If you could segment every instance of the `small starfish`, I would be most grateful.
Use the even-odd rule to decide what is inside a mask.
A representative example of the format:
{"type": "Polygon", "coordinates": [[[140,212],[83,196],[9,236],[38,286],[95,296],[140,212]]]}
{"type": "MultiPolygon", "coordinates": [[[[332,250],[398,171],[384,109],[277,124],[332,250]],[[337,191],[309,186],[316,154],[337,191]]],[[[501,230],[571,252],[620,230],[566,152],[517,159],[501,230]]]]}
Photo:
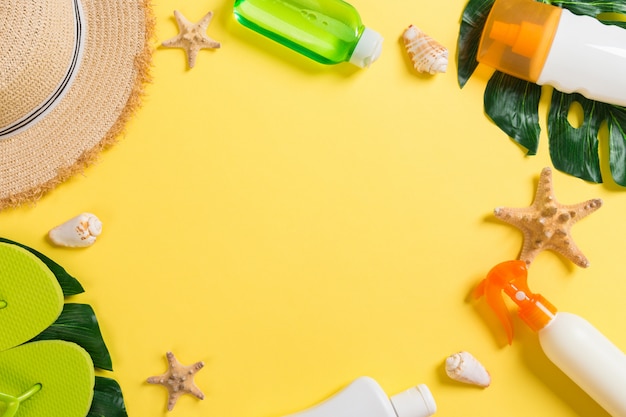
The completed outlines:
{"type": "Polygon", "coordinates": [[[526,208],[515,208],[499,207],[494,210],[495,216],[521,230],[524,238],[523,246],[519,258],[529,265],[540,252],[548,249],[559,253],[577,265],[584,268],[589,267],[589,262],[575,244],[571,236],[571,227],[579,220],[594,212],[602,206],[602,199],[594,199],[573,205],[562,205],[555,198],[552,181],[552,169],[544,168],[541,173],[534,200],[531,206],[526,208]]]}
{"type": "Polygon", "coordinates": [[[215,49],[220,48],[221,44],[207,36],[206,32],[213,15],[213,11],[208,13],[197,23],[190,23],[179,11],[175,10],[174,14],[179,30],[179,34],[175,37],[162,42],[162,45],[166,47],[174,47],[183,48],[186,52],[188,60],[188,64],[189,68],[193,68],[195,64],[197,55],[200,49],[207,48],[215,49]]]}
{"type": "Polygon", "coordinates": [[[158,376],[154,376],[147,379],[147,383],[160,384],[166,387],[169,393],[168,406],[168,411],[172,411],[179,397],[184,394],[191,394],[203,401],[204,395],[193,382],[194,374],[204,367],[204,362],[197,362],[189,366],[184,366],[177,360],[172,352],[166,352],[169,369],[165,374],[158,376]]]}

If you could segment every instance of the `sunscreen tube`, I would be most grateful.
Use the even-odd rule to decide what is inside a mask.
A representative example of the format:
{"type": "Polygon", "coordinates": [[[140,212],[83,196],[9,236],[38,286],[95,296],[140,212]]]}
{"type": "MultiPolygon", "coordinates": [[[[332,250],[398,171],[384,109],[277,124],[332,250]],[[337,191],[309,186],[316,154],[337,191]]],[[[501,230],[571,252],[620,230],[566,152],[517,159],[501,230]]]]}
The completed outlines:
{"type": "Polygon", "coordinates": [[[541,85],[550,85],[565,93],[579,93],[590,99],[626,107],[626,30],[617,26],[604,24],[592,17],[576,15],[565,9],[532,0],[496,0],[487,19],[481,38],[476,60],[515,77],[541,85]]]}
{"type": "Polygon", "coordinates": [[[422,384],[388,398],[384,391],[376,381],[368,377],[360,377],[338,393],[317,405],[305,410],[286,417],[430,417],[436,412],[436,404],[427,386],[422,384]]]}

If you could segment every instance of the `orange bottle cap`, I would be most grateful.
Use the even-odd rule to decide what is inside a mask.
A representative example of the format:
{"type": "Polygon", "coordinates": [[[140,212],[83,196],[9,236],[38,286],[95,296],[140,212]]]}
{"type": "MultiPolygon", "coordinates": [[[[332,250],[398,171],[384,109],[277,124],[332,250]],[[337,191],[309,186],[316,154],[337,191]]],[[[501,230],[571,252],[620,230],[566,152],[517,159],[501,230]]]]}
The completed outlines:
{"type": "Polygon", "coordinates": [[[557,309],[541,295],[532,293],[527,284],[527,267],[525,261],[515,260],[498,264],[489,272],[487,276],[477,287],[475,293],[477,297],[485,296],[488,304],[495,312],[503,326],[510,344],[513,339],[513,327],[502,293],[503,291],[519,308],[518,315],[534,331],[538,331],[545,327],[555,316],[557,309]]]}
{"type": "Polygon", "coordinates": [[[544,29],[540,25],[525,21],[523,21],[519,24],[510,24],[499,21],[494,21],[488,36],[495,41],[500,42],[511,47],[511,51],[516,54],[528,58],[532,58],[536,53],[541,43],[544,29]]]}
{"type": "Polygon", "coordinates": [[[533,82],[537,81],[550,50],[560,19],[562,8],[532,0],[495,0],[485,23],[477,55],[477,60],[498,70],[516,77],[533,82]]]}

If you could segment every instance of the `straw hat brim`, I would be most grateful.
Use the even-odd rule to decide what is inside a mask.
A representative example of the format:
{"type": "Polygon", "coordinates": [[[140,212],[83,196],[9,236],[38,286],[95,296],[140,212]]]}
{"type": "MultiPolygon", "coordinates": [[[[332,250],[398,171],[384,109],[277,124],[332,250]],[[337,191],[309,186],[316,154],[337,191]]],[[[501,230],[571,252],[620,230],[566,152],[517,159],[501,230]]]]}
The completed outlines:
{"type": "Polygon", "coordinates": [[[149,70],[153,49],[151,42],[154,30],[154,19],[149,0],[81,0],[82,6],[87,25],[87,32],[82,60],[72,85],[56,107],[41,120],[26,130],[0,141],[0,210],[35,201],[64,181],[83,170],[95,160],[100,152],[114,143],[123,130],[128,120],[140,105],[144,87],[149,80],[149,70]]]}

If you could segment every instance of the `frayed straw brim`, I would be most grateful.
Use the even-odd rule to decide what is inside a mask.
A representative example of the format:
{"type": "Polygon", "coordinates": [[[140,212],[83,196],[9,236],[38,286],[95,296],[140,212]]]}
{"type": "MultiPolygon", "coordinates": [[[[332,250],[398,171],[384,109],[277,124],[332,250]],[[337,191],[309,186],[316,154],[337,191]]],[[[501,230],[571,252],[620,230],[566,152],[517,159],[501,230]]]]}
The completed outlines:
{"type": "Polygon", "coordinates": [[[0,210],[21,205],[27,202],[34,202],[61,183],[93,163],[100,152],[114,143],[123,130],[128,120],[140,106],[144,86],[149,80],[149,70],[153,49],[154,19],[149,0],[81,0],[87,27],[84,53],[79,69],[71,86],[58,105],[41,120],[26,130],[0,141],[0,210]]]}

